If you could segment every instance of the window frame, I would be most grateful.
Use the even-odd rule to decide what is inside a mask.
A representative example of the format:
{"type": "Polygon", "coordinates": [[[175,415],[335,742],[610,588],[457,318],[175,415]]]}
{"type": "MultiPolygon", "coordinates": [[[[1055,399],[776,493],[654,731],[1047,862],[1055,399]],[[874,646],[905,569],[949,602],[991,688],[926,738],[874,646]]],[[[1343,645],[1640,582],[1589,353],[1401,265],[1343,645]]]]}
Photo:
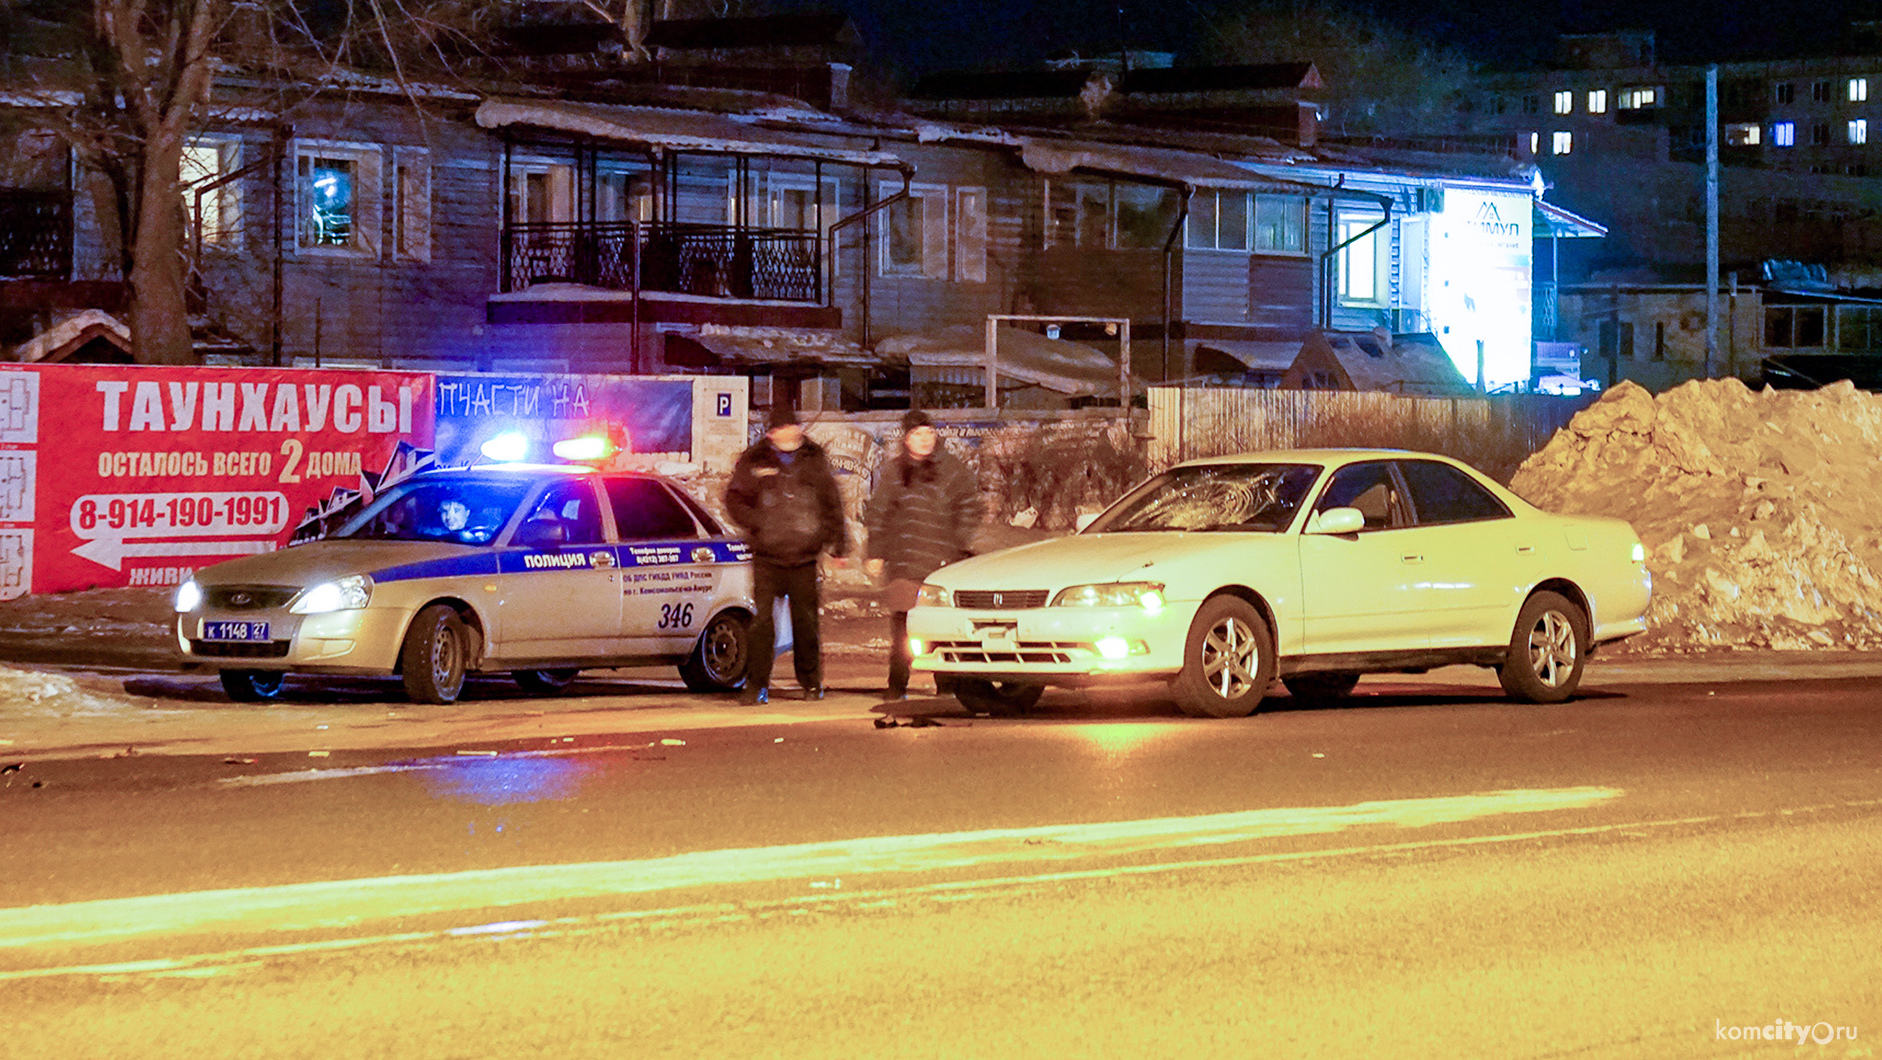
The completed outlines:
{"type": "Polygon", "coordinates": [[[1562,130],[1552,131],[1551,148],[1551,156],[1566,156],[1573,153],[1573,143],[1574,135],[1572,131],[1562,130]]]}
{"type": "Polygon", "coordinates": [[[1552,104],[1554,114],[1559,116],[1571,114],[1573,110],[1575,92],[1570,89],[1554,90],[1552,104]]]}
{"type": "Polygon", "coordinates": [[[1796,123],[1791,121],[1779,121],[1772,124],[1772,147],[1788,148],[1795,146],[1795,133],[1796,123]]]}
{"type": "MultiPolygon", "coordinates": [[[[949,191],[945,184],[910,184],[908,198],[884,208],[878,235],[877,269],[880,276],[918,279],[945,280],[949,279],[949,191]],[[892,215],[910,201],[921,203],[917,259],[906,264],[896,263],[891,256],[894,243],[892,215]],[[939,208],[940,215],[937,219],[930,212],[931,205],[939,208]]],[[[881,197],[885,199],[902,191],[900,183],[884,181],[878,186],[881,197]]]]}
{"type": "Polygon", "coordinates": [[[1851,145],[1865,145],[1868,140],[1867,118],[1855,118],[1848,120],[1846,127],[1846,140],[1851,145]]]}
{"type": "Polygon", "coordinates": [[[392,209],[393,220],[392,241],[395,260],[416,263],[429,263],[432,259],[433,170],[428,149],[416,147],[396,147],[393,152],[392,209]]]}
{"type": "Polygon", "coordinates": [[[952,189],[951,225],[953,248],[953,278],[957,283],[984,283],[988,281],[991,244],[989,198],[988,188],[980,186],[957,186],[952,189]]]}
{"type": "Polygon", "coordinates": [[[1606,89],[1591,89],[1586,92],[1586,109],[1589,114],[1599,115],[1608,113],[1608,93],[1606,89]]]}
{"type": "Polygon", "coordinates": [[[384,198],[383,172],[385,151],[381,144],[317,139],[298,139],[294,142],[296,215],[294,243],[296,255],[353,259],[379,259],[383,252],[384,198]],[[309,242],[313,167],[320,160],[346,161],[355,165],[348,241],[344,244],[309,242]]]}
{"type": "Polygon", "coordinates": [[[1410,512],[1413,526],[1452,526],[1514,518],[1514,514],[1506,504],[1484,485],[1465,472],[1445,462],[1425,459],[1409,459],[1395,461],[1395,470],[1403,487],[1405,500],[1410,512]],[[1415,468],[1429,468],[1462,484],[1479,499],[1488,502],[1488,509],[1495,514],[1479,514],[1456,518],[1428,519],[1422,510],[1420,502],[1420,487],[1408,471],[1415,468]]]}
{"type": "MultiPolygon", "coordinates": [[[[188,138],[185,144],[182,173],[185,178],[180,194],[190,232],[196,233],[195,202],[197,185],[225,178],[241,168],[244,144],[239,136],[224,134],[200,134],[188,138]],[[193,181],[187,179],[191,170],[204,168],[193,165],[192,151],[210,149],[216,152],[216,166],[193,181]]],[[[239,251],[245,242],[243,207],[243,180],[234,180],[222,185],[203,198],[205,220],[201,230],[201,246],[207,249],[239,251]],[[216,218],[213,234],[208,218],[212,208],[216,218]]]]}
{"type": "Polygon", "coordinates": [[[1390,292],[1389,261],[1389,225],[1379,227],[1362,240],[1348,241],[1386,218],[1383,212],[1339,211],[1333,226],[1334,244],[1340,247],[1335,260],[1335,295],[1340,305],[1376,308],[1388,305],[1390,292]],[[1364,294],[1353,284],[1354,278],[1370,274],[1364,294]],[[1356,262],[1361,244],[1367,244],[1367,262],[1356,262]],[[1355,267],[1369,263],[1370,268],[1355,267]]]}

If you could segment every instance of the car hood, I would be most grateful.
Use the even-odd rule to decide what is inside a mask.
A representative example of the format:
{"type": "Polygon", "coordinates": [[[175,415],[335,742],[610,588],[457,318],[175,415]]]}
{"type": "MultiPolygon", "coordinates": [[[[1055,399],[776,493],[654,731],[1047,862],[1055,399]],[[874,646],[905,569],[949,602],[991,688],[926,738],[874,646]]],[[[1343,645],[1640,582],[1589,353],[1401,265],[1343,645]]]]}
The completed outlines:
{"type": "Polygon", "coordinates": [[[1176,595],[1193,580],[1201,581],[1205,572],[1219,585],[1234,570],[1258,563],[1263,554],[1292,547],[1295,539],[1285,534],[1157,532],[1137,533],[1082,534],[1038,542],[968,559],[931,574],[927,580],[952,590],[969,589],[1008,590],[1043,589],[1055,591],[1068,585],[1139,580],[1164,581],[1176,595]]]}
{"type": "Polygon", "coordinates": [[[393,568],[481,554],[490,556],[491,570],[495,569],[497,549],[432,542],[323,540],[219,563],[195,573],[198,584],[310,585],[353,574],[373,574],[393,568]]]}

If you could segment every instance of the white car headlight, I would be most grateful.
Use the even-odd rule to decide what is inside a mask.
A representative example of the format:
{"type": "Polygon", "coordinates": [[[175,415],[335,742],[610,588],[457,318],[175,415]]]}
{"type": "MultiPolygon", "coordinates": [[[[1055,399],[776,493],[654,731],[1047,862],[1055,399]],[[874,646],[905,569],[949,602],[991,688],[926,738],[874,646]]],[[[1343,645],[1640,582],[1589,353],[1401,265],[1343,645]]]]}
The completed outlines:
{"type": "Polygon", "coordinates": [[[178,586],[173,599],[173,605],[175,613],[186,613],[194,611],[202,604],[203,594],[201,589],[194,579],[184,581],[178,586]]]}
{"type": "Polygon", "coordinates": [[[1062,591],[1052,600],[1052,606],[1117,607],[1140,607],[1151,613],[1159,612],[1165,604],[1163,593],[1165,587],[1162,583],[1146,582],[1118,582],[1070,586],[1062,591]]]}
{"type": "Polygon", "coordinates": [[[919,589],[916,606],[952,607],[951,592],[941,586],[929,583],[923,583],[919,589]]]}
{"type": "Polygon", "coordinates": [[[320,583],[304,591],[296,602],[288,609],[295,614],[318,614],[341,610],[360,609],[366,607],[370,601],[372,582],[367,575],[352,575],[330,582],[320,583]]]}

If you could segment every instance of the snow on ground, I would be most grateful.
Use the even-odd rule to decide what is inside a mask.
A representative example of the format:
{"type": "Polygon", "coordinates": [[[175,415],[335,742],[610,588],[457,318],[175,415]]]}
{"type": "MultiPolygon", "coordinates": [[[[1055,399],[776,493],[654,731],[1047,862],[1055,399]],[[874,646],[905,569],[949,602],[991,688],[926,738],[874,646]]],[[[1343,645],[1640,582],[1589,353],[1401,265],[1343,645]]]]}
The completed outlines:
{"type": "Polygon", "coordinates": [[[1751,391],[1736,379],[1689,382],[1656,397],[1631,382],[1614,387],[1525,462],[1510,483],[1518,494],[1547,510],[1617,516],[1630,522],[1646,546],[1655,589],[1647,634],[1625,644],[1631,650],[1882,648],[1882,431],[1882,399],[1843,382],[1817,391],[1751,391]]]}

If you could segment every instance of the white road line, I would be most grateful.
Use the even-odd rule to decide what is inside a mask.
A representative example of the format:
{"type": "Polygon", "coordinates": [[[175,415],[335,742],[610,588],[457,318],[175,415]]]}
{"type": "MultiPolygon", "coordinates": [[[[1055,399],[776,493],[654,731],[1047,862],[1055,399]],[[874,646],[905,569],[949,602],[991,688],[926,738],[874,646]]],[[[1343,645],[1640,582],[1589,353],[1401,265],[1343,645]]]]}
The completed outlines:
{"type": "Polygon", "coordinates": [[[1093,856],[1122,856],[1153,850],[1338,832],[1362,826],[1423,827],[1498,815],[1561,811],[1593,806],[1622,796],[1620,789],[1577,787],[1368,802],[1345,806],[1281,808],[1199,816],[900,836],[699,852],[654,859],[539,866],[315,882],[110,899],[0,910],[0,949],[45,945],[95,944],[184,931],[259,932],[344,928],[369,920],[540,902],[802,878],[824,879],[880,873],[937,871],[995,863],[1057,861],[1093,856]]]}

